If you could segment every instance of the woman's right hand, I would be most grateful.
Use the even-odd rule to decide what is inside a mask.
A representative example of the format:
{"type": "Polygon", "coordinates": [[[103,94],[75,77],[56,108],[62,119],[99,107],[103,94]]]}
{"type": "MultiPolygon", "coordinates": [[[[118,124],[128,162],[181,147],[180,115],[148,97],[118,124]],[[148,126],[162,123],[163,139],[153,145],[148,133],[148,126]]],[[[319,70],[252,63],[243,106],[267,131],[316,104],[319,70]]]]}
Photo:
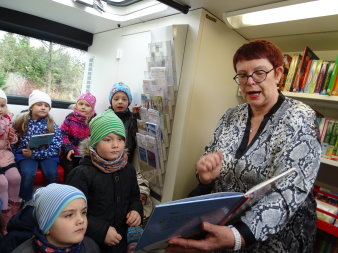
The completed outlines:
{"type": "Polygon", "coordinates": [[[69,150],[71,151],[68,151],[67,155],[67,159],[68,161],[72,161],[72,155],[74,154],[74,150],[69,150]]]}
{"type": "Polygon", "coordinates": [[[223,157],[221,152],[216,152],[218,153],[210,153],[203,156],[197,161],[196,166],[199,177],[200,182],[204,184],[207,184],[212,182],[215,178],[219,176],[221,168],[222,162],[223,157]]]}
{"type": "Polygon", "coordinates": [[[107,232],[104,242],[106,245],[111,246],[118,244],[121,241],[122,237],[116,230],[114,227],[110,226],[107,232]]]}

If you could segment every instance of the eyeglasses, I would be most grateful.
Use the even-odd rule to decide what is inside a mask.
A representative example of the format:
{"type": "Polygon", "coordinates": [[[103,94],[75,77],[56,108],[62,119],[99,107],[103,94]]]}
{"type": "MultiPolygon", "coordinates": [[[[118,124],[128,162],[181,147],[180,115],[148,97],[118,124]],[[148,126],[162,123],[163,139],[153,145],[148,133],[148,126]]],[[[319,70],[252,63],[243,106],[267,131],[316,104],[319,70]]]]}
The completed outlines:
{"type": "Polygon", "coordinates": [[[250,75],[242,74],[238,74],[233,77],[233,78],[238,85],[245,85],[250,77],[252,77],[253,81],[257,82],[255,83],[260,83],[264,81],[265,81],[266,78],[268,73],[275,69],[273,67],[271,70],[267,71],[261,70],[255,71],[250,75]]]}

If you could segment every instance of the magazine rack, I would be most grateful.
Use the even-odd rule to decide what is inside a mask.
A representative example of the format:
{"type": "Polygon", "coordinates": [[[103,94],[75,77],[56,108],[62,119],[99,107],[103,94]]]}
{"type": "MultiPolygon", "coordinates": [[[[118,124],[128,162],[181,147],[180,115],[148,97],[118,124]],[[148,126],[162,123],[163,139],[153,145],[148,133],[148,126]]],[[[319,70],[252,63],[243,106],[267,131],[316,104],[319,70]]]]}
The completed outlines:
{"type": "MultiPolygon", "coordinates": [[[[320,219],[317,219],[317,228],[336,237],[338,237],[338,227],[334,225],[320,219]]],[[[327,192],[321,191],[319,187],[317,186],[315,186],[314,191],[314,195],[318,194],[318,193],[338,200],[338,196],[331,194],[327,192]]],[[[338,219],[338,215],[335,215],[319,208],[317,208],[317,211],[323,213],[332,217],[336,219],[338,219]]]]}

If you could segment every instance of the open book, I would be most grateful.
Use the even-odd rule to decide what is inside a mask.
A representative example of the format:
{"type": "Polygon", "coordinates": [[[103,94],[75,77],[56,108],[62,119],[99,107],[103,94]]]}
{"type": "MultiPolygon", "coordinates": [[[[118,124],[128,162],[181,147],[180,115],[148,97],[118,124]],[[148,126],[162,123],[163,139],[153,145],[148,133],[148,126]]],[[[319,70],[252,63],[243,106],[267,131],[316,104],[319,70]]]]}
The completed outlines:
{"type": "Polygon", "coordinates": [[[28,144],[28,145],[30,149],[34,149],[38,148],[43,147],[43,146],[48,147],[52,141],[55,134],[53,133],[46,133],[48,134],[32,135],[30,140],[28,144]]]}
{"type": "Polygon", "coordinates": [[[223,225],[231,219],[239,215],[245,210],[255,203],[274,187],[275,183],[280,179],[289,175],[297,169],[292,168],[282,173],[255,186],[245,193],[233,192],[220,192],[168,202],[155,206],[143,233],[135,249],[135,252],[155,252],[158,250],[166,248],[168,239],[175,237],[193,237],[199,235],[203,232],[201,229],[201,223],[205,221],[210,223],[223,225]]]}

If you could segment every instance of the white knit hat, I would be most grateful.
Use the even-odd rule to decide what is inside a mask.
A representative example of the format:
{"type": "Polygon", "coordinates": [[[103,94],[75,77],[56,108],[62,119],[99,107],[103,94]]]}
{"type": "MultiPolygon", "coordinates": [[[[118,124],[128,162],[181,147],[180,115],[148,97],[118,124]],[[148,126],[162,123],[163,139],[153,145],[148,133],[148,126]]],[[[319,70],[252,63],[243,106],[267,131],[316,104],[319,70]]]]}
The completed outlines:
{"type": "Polygon", "coordinates": [[[51,100],[50,96],[46,93],[39,90],[33,90],[31,94],[29,96],[29,108],[36,103],[40,102],[44,102],[48,104],[50,107],[51,109],[51,100]]]}
{"type": "Polygon", "coordinates": [[[45,235],[51,227],[64,209],[71,201],[79,198],[83,198],[86,202],[87,201],[85,196],[82,191],[72,186],[61,184],[53,183],[44,187],[38,188],[35,193],[33,197],[34,209],[34,214],[37,220],[40,229],[45,235]]]}
{"type": "Polygon", "coordinates": [[[1,88],[0,91],[0,98],[2,98],[6,100],[6,104],[7,102],[7,97],[5,93],[1,88]]]}

